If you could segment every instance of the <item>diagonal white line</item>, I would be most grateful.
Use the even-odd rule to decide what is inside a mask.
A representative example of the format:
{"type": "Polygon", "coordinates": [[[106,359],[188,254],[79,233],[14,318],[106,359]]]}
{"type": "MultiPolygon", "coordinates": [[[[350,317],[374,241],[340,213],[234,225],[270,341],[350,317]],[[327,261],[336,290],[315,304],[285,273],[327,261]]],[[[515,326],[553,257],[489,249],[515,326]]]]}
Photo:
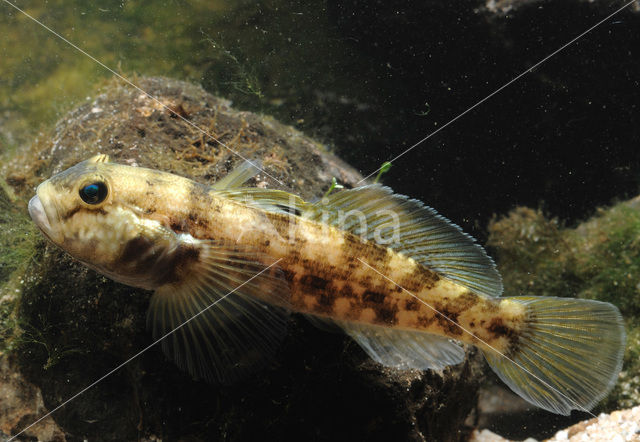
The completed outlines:
{"type": "MultiPolygon", "coordinates": [[[[266,175],[283,185],[283,183],[215,137],[206,131],[177,113],[150,94],[88,53],[61,35],[7,0],[1,0],[9,5],[108,71],[148,97],[186,123],[262,171],[266,175]]],[[[98,379],[16,434],[10,437],[9,442],[14,439],[106,378],[203,313],[282,260],[278,260],[255,275],[207,307],[155,341],[98,379]]],[[[566,48],[603,23],[638,0],[632,0],[573,39],[496,90],[448,122],[392,159],[391,162],[395,161],[439,132],[489,99],[566,48]]],[[[437,310],[423,300],[407,290],[402,288],[406,292],[444,318],[457,326],[526,372],[576,405],[581,409],[595,417],[594,415],[571,399],[489,344],[465,328],[437,310]]],[[[362,260],[357,258],[364,264],[391,282],[396,283],[362,260]]],[[[361,182],[378,172],[379,168],[360,181],[361,182]]]]}
{"type": "Polygon", "coordinates": [[[52,414],[109,376],[114,373],[139,356],[196,318],[257,277],[281,261],[280,257],[278,260],[266,267],[256,274],[196,314],[143,349],[101,377],[77,393],[60,404],[40,418],[9,438],[7,442],[12,441],[24,432],[52,414]]]}
{"type": "Polygon", "coordinates": [[[208,132],[186,118],[176,112],[149,93],[141,88],[125,77],[112,69],[93,56],[88,53],[61,35],[14,4],[6,0],[1,0],[12,7],[66,43],[111,73],[148,97],[153,101],[170,112],[170,113],[183,121],[195,129],[227,149],[231,152],[258,169],[284,187],[283,183],[256,164],[248,159],[208,132]]]}
{"type": "MultiPolygon", "coordinates": [[[[554,56],[599,26],[603,23],[622,11],[638,0],[631,0],[615,11],[582,33],[577,36],[567,43],[521,73],[517,76],[494,91],[455,117],[439,128],[429,134],[408,148],[404,151],[388,161],[392,163],[432,137],[444,129],[494,96],[554,56]]],[[[381,166],[359,181],[358,184],[364,181],[381,170],[381,166]]]]}
{"type": "Polygon", "coordinates": [[[463,326],[442,313],[425,301],[403,287],[358,257],[359,261],[374,271],[387,280],[399,287],[405,292],[432,310],[443,318],[450,322],[482,343],[498,354],[514,364],[521,369],[541,382],[546,386],[562,396],[571,402],[585,412],[589,414],[593,417],[597,417],[592,413],[583,407],[572,399],[531,372],[526,368],[517,362],[507,356],[467,329],[463,326]]]}

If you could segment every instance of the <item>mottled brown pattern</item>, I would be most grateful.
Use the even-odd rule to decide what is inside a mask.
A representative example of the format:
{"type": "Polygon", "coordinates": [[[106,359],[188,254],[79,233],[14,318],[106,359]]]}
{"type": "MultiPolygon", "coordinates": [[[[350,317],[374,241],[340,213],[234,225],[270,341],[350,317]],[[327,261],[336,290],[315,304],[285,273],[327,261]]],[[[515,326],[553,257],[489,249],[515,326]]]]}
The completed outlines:
{"type": "Polygon", "coordinates": [[[399,311],[397,304],[383,304],[376,308],[376,316],[374,320],[376,324],[388,326],[392,326],[396,325],[398,321],[397,314],[399,311]]]}
{"type": "Polygon", "coordinates": [[[412,298],[405,301],[405,307],[404,305],[405,310],[410,311],[418,311],[420,308],[420,304],[418,300],[414,298],[412,298]]]}
{"type": "Polygon", "coordinates": [[[352,288],[351,284],[344,284],[341,289],[339,293],[339,297],[340,296],[347,299],[357,297],[357,293],[352,288]]]}
{"type": "Polygon", "coordinates": [[[81,206],[78,206],[61,216],[61,222],[63,222],[71,218],[76,214],[82,211],[85,211],[94,214],[106,215],[106,211],[105,210],[101,208],[97,208],[87,209],[81,206]]]}
{"type": "Polygon", "coordinates": [[[150,238],[143,236],[138,236],[127,242],[119,259],[120,263],[124,265],[134,262],[138,264],[147,265],[152,264],[148,262],[146,263],[140,261],[143,255],[147,255],[150,250],[153,246],[153,242],[150,238]]]}
{"type": "Polygon", "coordinates": [[[303,287],[307,288],[312,291],[324,291],[327,287],[330,280],[319,277],[312,275],[303,275],[300,279],[300,283],[303,287]]]}
{"type": "Polygon", "coordinates": [[[496,317],[491,320],[489,325],[486,329],[493,334],[495,338],[500,337],[506,337],[511,338],[515,334],[513,329],[505,325],[503,319],[499,317],[496,317]]]}
{"type": "Polygon", "coordinates": [[[165,253],[159,257],[152,268],[158,286],[179,282],[189,275],[189,273],[192,269],[192,264],[196,262],[200,255],[200,249],[189,245],[181,245],[172,253],[165,253]]]}
{"type": "Polygon", "coordinates": [[[433,288],[441,278],[437,273],[430,270],[423,266],[417,266],[411,275],[397,282],[403,287],[410,292],[415,292],[428,289],[433,288]]]}
{"type": "Polygon", "coordinates": [[[439,313],[435,318],[440,327],[445,333],[447,335],[451,337],[458,337],[463,334],[463,330],[458,324],[458,318],[459,314],[457,311],[453,311],[443,307],[437,308],[436,309],[439,313]]]}
{"type": "Polygon", "coordinates": [[[369,290],[366,290],[361,297],[363,302],[371,306],[376,306],[380,305],[384,303],[387,296],[386,294],[369,290]]]}
{"type": "MultiPolygon", "coordinates": [[[[292,308],[300,312],[389,326],[396,326],[427,331],[473,343],[477,342],[449,319],[456,322],[488,341],[515,336],[513,322],[500,321],[502,313],[497,302],[477,295],[445,280],[437,273],[396,252],[352,234],[289,214],[272,212],[221,197],[207,187],[176,176],[144,171],[146,182],[135,187],[148,186],[146,201],[130,201],[146,213],[157,212],[152,216],[176,233],[188,234],[197,239],[213,239],[236,245],[256,259],[264,259],[265,266],[279,258],[279,266],[289,284],[292,308]],[[377,270],[370,269],[360,259],[377,270]],[[396,282],[388,281],[383,275],[396,282]]],[[[187,266],[198,258],[193,247],[181,248],[161,260],[153,267],[158,282],[168,283],[182,277],[187,266]]],[[[135,261],[135,249],[144,250],[144,244],[131,243],[122,255],[123,261],[135,261]]]]}
{"type": "Polygon", "coordinates": [[[435,320],[435,316],[433,315],[420,315],[417,320],[417,324],[419,329],[430,329],[435,320]]]}
{"type": "Polygon", "coordinates": [[[66,213],[61,215],[61,222],[63,222],[69,219],[83,208],[81,206],[77,206],[75,207],[66,213]]]}

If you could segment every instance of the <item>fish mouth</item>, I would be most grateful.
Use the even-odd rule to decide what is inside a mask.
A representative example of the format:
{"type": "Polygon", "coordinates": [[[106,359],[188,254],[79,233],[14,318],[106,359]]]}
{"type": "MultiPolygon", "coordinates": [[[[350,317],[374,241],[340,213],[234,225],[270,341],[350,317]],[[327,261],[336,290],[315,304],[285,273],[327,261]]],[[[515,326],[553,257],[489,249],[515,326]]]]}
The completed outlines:
{"type": "Polygon", "coordinates": [[[32,219],[39,229],[51,240],[55,243],[58,242],[54,239],[61,235],[56,235],[52,228],[44,208],[40,199],[36,194],[29,202],[28,207],[28,211],[32,219]]]}

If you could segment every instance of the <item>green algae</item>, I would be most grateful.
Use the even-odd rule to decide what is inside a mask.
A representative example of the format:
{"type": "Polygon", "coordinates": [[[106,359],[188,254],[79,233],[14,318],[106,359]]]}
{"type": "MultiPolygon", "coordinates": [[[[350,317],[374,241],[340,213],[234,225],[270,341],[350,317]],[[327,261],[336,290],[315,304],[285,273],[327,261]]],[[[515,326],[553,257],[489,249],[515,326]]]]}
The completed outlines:
{"type": "Polygon", "coordinates": [[[619,308],[625,320],[628,337],[622,373],[612,394],[601,404],[607,410],[630,407],[640,403],[640,208],[637,200],[633,200],[599,210],[595,216],[574,228],[567,228],[556,219],[548,219],[541,211],[528,208],[517,208],[501,219],[494,219],[490,224],[488,245],[495,249],[499,268],[503,276],[506,296],[532,295],[539,296],[564,296],[598,300],[612,303],[619,308]]]}
{"type": "Polygon", "coordinates": [[[16,308],[20,298],[21,290],[26,278],[25,272],[35,252],[36,233],[32,224],[18,204],[18,200],[13,197],[6,183],[0,180],[0,249],[3,253],[0,253],[0,353],[13,348],[15,334],[17,329],[16,308]]]}
{"type": "MultiPolygon", "coordinates": [[[[340,39],[333,25],[318,26],[318,20],[327,20],[325,6],[317,2],[300,2],[300,14],[282,14],[291,5],[285,0],[278,0],[262,4],[251,2],[168,2],[161,0],[142,2],[109,1],[94,5],[80,0],[56,0],[26,7],[24,11],[61,36],[56,36],[18,11],[4,5],[6,13],[0,15],[0,25],[5,32],[0,47],[3,61],[0,67],[0,111],[9,111],[13,114],[7,128],[23,143],[46,130],[69,109],[83,102],[113,74],[108,68],[128,78],[141,74],[146,76],[163,75],[202,83],[207,90],[232,100],[237,108],[268,113],[287,123],[323,128],[322,116],[324,112],[316,94],[318,90],[331,91],[332,97],[369,95],[370,86],[336,77],[327,73],[350,71],[354,65],[353,54],[339,44],[340,39]],[[87,54],[82,53],[59,38],[65,38],[87,54]],[[285,49],[275,53],[277,47],[285,49]]],[[[353,112],[355,104],[343,105],[345,115],[353,112]]]]}

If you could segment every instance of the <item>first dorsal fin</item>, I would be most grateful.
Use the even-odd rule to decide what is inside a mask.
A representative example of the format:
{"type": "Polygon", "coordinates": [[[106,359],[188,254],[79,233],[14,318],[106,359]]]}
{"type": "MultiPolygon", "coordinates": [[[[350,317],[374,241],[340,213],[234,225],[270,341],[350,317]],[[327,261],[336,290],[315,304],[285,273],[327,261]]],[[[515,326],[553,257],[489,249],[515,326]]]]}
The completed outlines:
{"type": "Polygon", "coordinates": [[[308,205],[304,200],[298,196],[285,191],[274,189],[263,189],[262,188],[239,188],[216,191],[216,195],[232,200],[250,207],[258,208],[266,211],[297,216],[302,213],[302,209],[308,205]]]}
{"type": "Polygon", "coordinates": [[[309,219],[330,224],[385,246],[411,257],[421,264],[440,273],[446,278],[462,285],[479,294],[490,296],[499,296],[502,292],[502,281],[493,261],[472,237],[462,232],[460,228],[420,201],[396,194],[390,188],[377,184],[340,191],[304,208],[302,216],[309,219]]]}
{"type": "Polygon", "coordinates": [[[245,160],[242,164],[231,171],[224,177],[213,184],[211,188],[215,190],[226,190],[238,188],[240,187],[250,179],[257,175],[261,168],[261,164],[258,160],[251,161],[245,160]]]}
{"type": "Polygon", "coordinates": [[[247,160],[240,165],[223,178],[214,183],[211,188],[219,196],[253,207],[272,212],[299,215],[303,207],[307,205],[300,197],[285,191],[274,189],[267,189],[252,187],[243,187],[244,183],[256,175],[261,169],[261,163],[257,161],[249,161],[247,160]]]}

